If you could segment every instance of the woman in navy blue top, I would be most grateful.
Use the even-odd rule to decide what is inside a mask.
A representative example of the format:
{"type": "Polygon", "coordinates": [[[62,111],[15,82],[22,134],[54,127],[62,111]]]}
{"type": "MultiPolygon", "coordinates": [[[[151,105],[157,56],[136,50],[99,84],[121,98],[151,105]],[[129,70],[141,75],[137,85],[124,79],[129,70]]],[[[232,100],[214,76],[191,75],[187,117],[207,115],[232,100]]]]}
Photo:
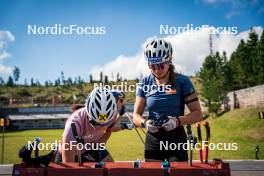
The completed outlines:
{"type": "Polygon", "coordinates": [[[145,161],[162,161],[166,159],[170,161],[187,161],[188,159],[187,151],[185,149],[185,145],[187,142],[187,137],[183,125],[195,123],[202,120],[201,108],[199,103],[198,98],[192,83],[188,77],[175,72],[172,62],[172,47],[170,43],[162,39],[154,39],[147,43],[144,53],[145,57],[147,60],[151,74],[143,79],[138,85],[137,88],[136,99],[134,109],[134,123],[138,126],[146,127],[148,131],[145,144],[145,161]],[[146,106],[149,112],[149,119],[144,119],[142,115],[146,106]],[[191,113],[185,115],[183,110],[186,104],[190,112],[191,113]]]}

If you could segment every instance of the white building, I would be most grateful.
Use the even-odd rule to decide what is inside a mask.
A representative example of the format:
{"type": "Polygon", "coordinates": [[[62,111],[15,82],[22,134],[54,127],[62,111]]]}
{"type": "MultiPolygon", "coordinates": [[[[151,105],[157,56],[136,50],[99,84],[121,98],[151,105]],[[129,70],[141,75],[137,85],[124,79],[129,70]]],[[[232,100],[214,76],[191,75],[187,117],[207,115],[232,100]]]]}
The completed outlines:
{"type": "Polygon", "coordinates": [[[11,108],[1,109],[0,113],[4,115],[6,119],[7,118],[10,119],[10,124],[9,128],[12,129],[18,130],[27,129],[43,129],[60,128],[64,128],[65,122],[70,115],[70,112],[69,107],[34,107],[30,108],[11,108]]]}

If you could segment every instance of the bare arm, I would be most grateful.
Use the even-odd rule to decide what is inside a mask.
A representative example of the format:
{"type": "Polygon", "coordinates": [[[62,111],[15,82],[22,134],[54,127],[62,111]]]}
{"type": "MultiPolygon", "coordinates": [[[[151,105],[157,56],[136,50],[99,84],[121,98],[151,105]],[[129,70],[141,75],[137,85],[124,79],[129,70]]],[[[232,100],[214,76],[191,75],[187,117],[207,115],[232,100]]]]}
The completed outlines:
{"type": "Polygon", "coordinates": [[[134,106],[133,118],[133,122],[136,126],[140,126],[142,122],[144,122],[145,119],[144,119],[142,115],[144,111],[146,103],[146,99],[142,97],[136,96],[136,98],[134,106]]]}
{"type": "MultiPolygon", "coordinates": [[[[181,123],[182,125],[191,124],[198,122],[202,120],[202,113],[200,104],[198,99],[195,101],[191,102],[187,104],[187,106],[190,111],[190,113],[186,115],[180,117],[181,123]]],[[[188,99],[192,99],[197,98],[197,94],[193,94],[186,98],[188,101],[188,99]]]]}

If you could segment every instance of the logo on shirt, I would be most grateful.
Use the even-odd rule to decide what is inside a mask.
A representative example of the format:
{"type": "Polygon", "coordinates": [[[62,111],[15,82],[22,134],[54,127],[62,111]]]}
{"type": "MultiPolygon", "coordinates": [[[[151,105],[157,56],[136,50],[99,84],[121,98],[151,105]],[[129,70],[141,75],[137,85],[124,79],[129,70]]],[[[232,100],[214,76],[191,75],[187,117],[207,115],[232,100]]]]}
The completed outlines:
{"type": "Polygon", "coordinates": [[[170,90],[165,90],[165,93],[168,94],[176,94],[177,93],[176,89],[168,89],[170,90]]]}
{"type": "Polygon", "coordinates": [[[99,121],[103,123],[107,120],[107,114],[99,114],[99,121]]]}

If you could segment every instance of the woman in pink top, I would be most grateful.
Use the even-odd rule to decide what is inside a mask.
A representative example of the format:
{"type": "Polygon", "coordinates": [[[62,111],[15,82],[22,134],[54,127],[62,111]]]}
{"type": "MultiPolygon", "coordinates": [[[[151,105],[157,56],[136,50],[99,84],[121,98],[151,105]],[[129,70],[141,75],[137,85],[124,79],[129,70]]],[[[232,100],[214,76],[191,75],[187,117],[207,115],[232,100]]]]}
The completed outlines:
{"type": "Polygon", "coordinates": [[[106,149],[106,143],[110,136],[112,131],[118,131],[124,129],[132,129],[134,125],[130,124],[120,124],[120,117],[124,114],[125,110],[124,103],[124,93],[116,90],[110,90],[103,88],[95,88],[89,95],[86,100],[85,106],[73,112],[69,118],[66,123],[64,133],[63,131],[62,144],[60,150],[61,152],[57,154],[56,158],[56,162],[76,162],[77,150],[76,134],[73,134],[72,124],[74,124],[76,128],[77,135],[83,139],[83,145],[79,146],[82,154],[82,161],[92,161],[96,162],[103,161],[113,161],[113,159],[109,153],[106,149]]]}

